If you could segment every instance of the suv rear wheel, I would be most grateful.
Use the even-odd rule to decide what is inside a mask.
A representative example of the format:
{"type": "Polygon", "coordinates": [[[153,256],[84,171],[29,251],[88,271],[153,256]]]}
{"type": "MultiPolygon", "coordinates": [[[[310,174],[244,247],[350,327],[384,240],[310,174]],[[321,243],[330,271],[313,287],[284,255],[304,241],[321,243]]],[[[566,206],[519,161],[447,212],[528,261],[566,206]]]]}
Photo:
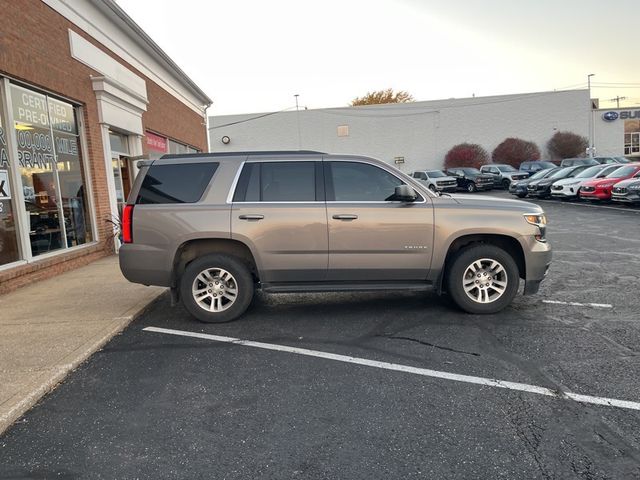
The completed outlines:
{"type": "Polygon", "coordinates": [[[180,293],[184,306],[190,314],[200,321],[210,323],[221,323],[234,320],[245,312],[251,302],[254,292],[254,285],[252,276],[247,266],[238,259],[230,256],[217,254],[210,254],[198,258],[188,264],[180,282],[180,293]]]}
{"type": "Polygon", "coordinates": [[[498,247],[486,244],[482,244],[465,248],[456,253],[447,271],[447,286],[449,294],[456,305],[467,313],[482,314],[495,313],[505,308],[513,299],[517,293],[519,282],[519,273],[517,265],[509,253],[498,247]]]}
{"type": "Polygon", "coordinates": [[[502,185],[504,189],[508,189],[511,183],[509,179],[505,179],[502,181],[502,185]]]}
{"type": "Polygon", "coordinates": [[[474,193],[477,189],[476,184],[473,182],[469,182],[467,186],[467,191],[470,193],[474,193]]]}

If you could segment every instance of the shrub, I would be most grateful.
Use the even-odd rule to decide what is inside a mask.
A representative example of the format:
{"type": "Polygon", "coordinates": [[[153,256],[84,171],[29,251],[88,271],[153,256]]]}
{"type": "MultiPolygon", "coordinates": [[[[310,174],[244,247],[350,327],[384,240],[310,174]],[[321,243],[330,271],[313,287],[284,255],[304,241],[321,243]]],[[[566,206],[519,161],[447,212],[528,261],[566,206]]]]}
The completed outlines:
{"type": "Polygon", "coordinates": [[[444,169],[458,167],[472,167],[479,168],[480,166],[489,162],[489,158],[488,154],[484,148],[477,144],[462,143],[455,146],[450,149],[445,156],[444,169]]]}
{"type": "Polygon", "coordinates": [[[588,146],[588,140],[584,137],[571,132],[563,132],[559,131],[553,135],[547,144],[547,148],[549,156],[552,160],[560,160],[565,158],[582,157],[586,156],[586,150],[588,146]]]}
{"type": "Polygon", "coordinates": [[[536,144],[532,142],[517,138],[507,138],[494,149],[492,153],[492,159],[493,163],[508,164],[518,169],[520,165],[523,161],[540,160],[540,151],[536,144]]]}

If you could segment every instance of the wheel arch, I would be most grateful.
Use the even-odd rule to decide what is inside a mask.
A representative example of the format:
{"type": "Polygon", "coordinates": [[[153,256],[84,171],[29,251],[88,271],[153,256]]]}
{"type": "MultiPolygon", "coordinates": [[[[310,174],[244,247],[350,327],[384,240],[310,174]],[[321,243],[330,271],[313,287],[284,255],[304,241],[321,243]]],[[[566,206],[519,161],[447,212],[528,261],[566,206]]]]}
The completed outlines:
{"type": "Polygon", "coordinates": [[[470,246],[485,244],[492,245],[501,248],[510,254],[513,258],[518,268],[519,278],[526,279],[526,262],[523,248],[519,241],[514,237],[502,234],[468,234],[456,238],[449,244],[444,263],[437,281],[436,287],[438,294],[442,293],[446,282],[446,277],[452,260],[455,254],[459,251],[470,246]]]}

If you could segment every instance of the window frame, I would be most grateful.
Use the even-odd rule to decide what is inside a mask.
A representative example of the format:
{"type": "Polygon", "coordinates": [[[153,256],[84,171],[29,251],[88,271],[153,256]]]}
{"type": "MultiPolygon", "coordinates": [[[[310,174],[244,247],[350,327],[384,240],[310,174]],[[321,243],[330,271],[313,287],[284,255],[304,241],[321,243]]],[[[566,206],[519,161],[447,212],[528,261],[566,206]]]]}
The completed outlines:
{"type": "MultiPolygon", "coordinates": [[[[93,192],[93,180],[90,169],[87,142],[87,133],[84,118],[85,111],[83,105],[65,96],[46,89],[40,88],[10,76],[0,74],[0,96],[5,108],[3,122],[7,122],[6,131],[7,151],[12,172],[11,176],[13,197],[18,207],[15,213],[17,228],[18,246],[20,254],[20,260],[0,266],[0,271],[23,265],[42,261],[47,259],[92,247],[100,242],[99,232],[93,192]],[[73,108],[77,130],[78,148],[84,175],[83,179],[87,201],[87,225],[92,236],[92,240],[80,245],[68,246],[66,240],[62,248],[36,255],[33,254],[30,237],[30,217],[25,205],[22,181],[18,159],[18,143],[15,133],[11,86],[17,86],[52,99],[70,104],[73,108]],[[10,124],[12,130],[8,130],[10,124]]],[[[61,229],[66,234],[64,224],[61,229]]],[[[54,154],[54,163],[58,159],[54,154]]]]}

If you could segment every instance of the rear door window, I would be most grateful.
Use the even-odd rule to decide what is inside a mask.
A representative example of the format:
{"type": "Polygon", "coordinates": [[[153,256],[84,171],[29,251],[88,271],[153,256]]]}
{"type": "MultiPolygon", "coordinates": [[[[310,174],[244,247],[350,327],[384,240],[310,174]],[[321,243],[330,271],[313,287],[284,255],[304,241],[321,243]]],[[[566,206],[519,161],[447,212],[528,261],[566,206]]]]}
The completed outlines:
{"type": "Polygon", "coordinates": [[[233,199],[234,202],[311,202],[322,199],[317,192],[318,172],[321,172],[318,162],[299,162],[292,161],[288,162],[250,162],[244,165],[233,199]]]}
{"type": "Polygon", "coordinates": [[[157,204],[196,203],[202,196],[218,166],[218,163],[209,162],[201,163],[184,163],[151,165],[142,183],[136,200],[136,204],[157,204]]]}

